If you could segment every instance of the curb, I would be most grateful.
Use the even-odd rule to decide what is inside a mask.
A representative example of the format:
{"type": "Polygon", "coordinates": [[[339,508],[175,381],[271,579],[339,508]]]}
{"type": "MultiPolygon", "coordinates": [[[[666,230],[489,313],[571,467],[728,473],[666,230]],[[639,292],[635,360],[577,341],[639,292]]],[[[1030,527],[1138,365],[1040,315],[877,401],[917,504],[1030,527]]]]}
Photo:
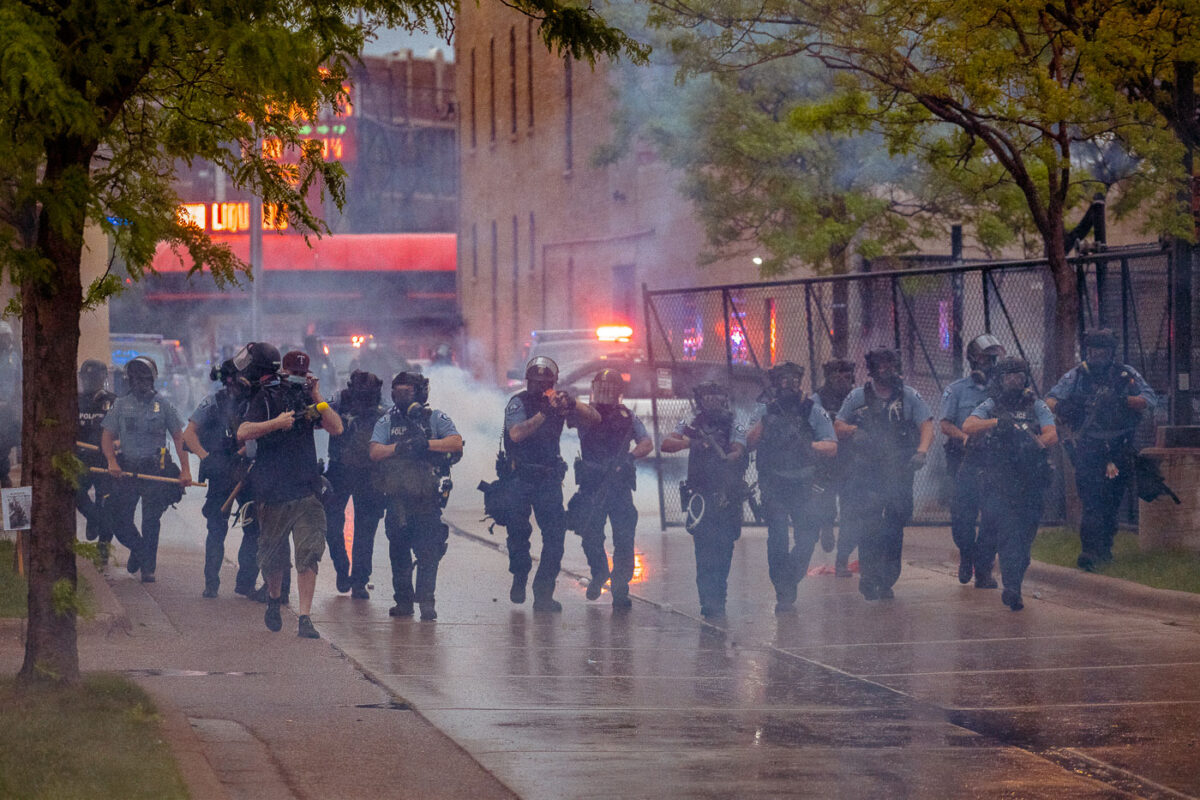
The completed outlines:
{"type": "Polygon", "coordinates": [[[1175,590],[1155,588],[1117,578],[1091,573],[1078,569],[1054,565],[1034,560],[1029,565],[1026,576],[1039,582],[1052,585],[1087,596],[1101,604],[1134,607],[1165,614],[1200,617],[1200,594],[1175,590]]]}
{"type": "Polygon", "coordinates": [[[176,763],[181,778],[187,789],[190,800],[231,800],[229,794],[206,755],[204,746],[187,717],[166,697],[139,683],[138,685],[150,695],[153,700],[160,718],[159,729],[161,735],[168,745],[176,763]]]}

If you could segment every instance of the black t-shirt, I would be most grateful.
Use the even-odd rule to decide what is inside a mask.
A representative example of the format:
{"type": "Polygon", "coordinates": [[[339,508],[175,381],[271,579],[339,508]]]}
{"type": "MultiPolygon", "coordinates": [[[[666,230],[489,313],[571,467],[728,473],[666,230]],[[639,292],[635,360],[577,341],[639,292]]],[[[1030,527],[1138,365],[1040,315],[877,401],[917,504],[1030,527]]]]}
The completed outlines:
{"type": "MultiPolygon", "coordinates": [[[[291,429],[272,432],[257,439],[257,453],[253,470],[253,481],[256,499],[267,504],[283,503],[319,493],[320,475],[312,424],[300,418],[291,429]]],[[[281,387],[269,386],[259,391],[250,402],[245,418],[245,422],[267,422],[287,408],[281,387]]]]}

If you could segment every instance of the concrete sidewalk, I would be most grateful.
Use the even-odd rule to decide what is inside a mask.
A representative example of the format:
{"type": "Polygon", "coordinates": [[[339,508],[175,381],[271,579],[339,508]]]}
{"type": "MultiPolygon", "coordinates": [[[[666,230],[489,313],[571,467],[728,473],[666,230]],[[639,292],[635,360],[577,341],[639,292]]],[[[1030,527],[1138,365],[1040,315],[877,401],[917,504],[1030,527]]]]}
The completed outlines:
{"type": "MultiPolygon", "coordinates": [[[[226,562],[219,598],[202,599],[204,530],[199,497],[190,496],[165,515],[156,584],[143,584],[123,568],[127,551],[113,544],[122,564],[107,566],[97,588],[101,612],[92,623],[82,624],[79,645],[82,670],[128,674],[154,697],[163,719],[163,733],[173,749],[194,800],[320,798],[510,798],[514,796],[461,749],[382,685],[372,681],[328,639],[309,640],[296,637],[297,616],[285,607],[283,632],[271,634],[262,623],[265,606],[233,594],[234,565],[226,562]]],[[[24,659],[21,628],[8,624],[0,629],[0,669],[15,675],[24,659]]],[[[319,574],[317,596],[335,594],[331,569],[319,574]]],[[[240,535],[234,530],[226,541],[227,558],[235,556],[240,535]]]]}

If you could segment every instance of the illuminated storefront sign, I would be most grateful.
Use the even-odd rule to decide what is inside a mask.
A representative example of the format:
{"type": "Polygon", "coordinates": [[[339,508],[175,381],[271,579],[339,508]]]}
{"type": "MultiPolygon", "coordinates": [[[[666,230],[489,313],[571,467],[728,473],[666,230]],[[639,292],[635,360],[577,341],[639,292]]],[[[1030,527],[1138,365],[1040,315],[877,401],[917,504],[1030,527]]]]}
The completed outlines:
{"type": "MultiPolygon", "coordinates": [[[[179,212],[181,218],[207,232],[214,233],[241,233],[248,232],[250,227],[250,206],[248,202],[183,203],[179,212]]],[[[285,230],[289,227],[286,214],[280,212],[278,205],[263,203],[262,226],[264,230],[285,230]]]]}

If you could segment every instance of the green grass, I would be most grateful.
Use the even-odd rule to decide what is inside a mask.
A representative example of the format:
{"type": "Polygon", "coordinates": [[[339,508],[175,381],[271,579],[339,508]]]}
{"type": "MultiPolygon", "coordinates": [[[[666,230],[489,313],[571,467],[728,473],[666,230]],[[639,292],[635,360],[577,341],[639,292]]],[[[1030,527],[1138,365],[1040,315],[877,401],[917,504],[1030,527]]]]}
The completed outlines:
{"type": "MultiPolygon", "coordinates": [[[[1131,581],[1151,587],[1200,593],[1200,553],[1178,552],[1140,552],[1137,534],[1119,532],[1114,540],[1113,561],[1098,570],[1099,574],[1131,581]]],[[[1068,528],[1046,528],[1039,531],[1032,549],[1032,559],[1061,566],[1074,567],[1081,548],[1078,532],[1068,528]]]]}
{"type": "Polygon", "coordinates": [[[13,541],[3,540],[0,544],[0,617],[25,617],[27,604],[27,584],[24,577],[17,575],[14,570],[14,559],[15,545],[13,541]]]}
{"type": "MultiPolygon", "coordinates": [[[[15,543],[10,540],[0,540],[0,618],[10,617],[25,618],[27,614],[27,600],[28,586],[25,578],[17,574],[14,570],[15,543]]],[[[97,604],[91,587],[87,581],[80,579],[78,584],[79,596],[79,617],[85,619],[93,615],[97,604]]],[[[76,548],[87,558],[95,555],[95,545],[91,543],[77,543],[76,548]]]]}
{"type": "Polygon", "coordinates": [[[76,686],[16,688],[13,679],[0,679],[0,797],[16,800],[57,800],[61,798],[118,799],[122,800],[188,798],[188,793],[168,745],[159,737],[158,718],[152,702],[142,689],[119,675],[92,675],[76,686]]]}

